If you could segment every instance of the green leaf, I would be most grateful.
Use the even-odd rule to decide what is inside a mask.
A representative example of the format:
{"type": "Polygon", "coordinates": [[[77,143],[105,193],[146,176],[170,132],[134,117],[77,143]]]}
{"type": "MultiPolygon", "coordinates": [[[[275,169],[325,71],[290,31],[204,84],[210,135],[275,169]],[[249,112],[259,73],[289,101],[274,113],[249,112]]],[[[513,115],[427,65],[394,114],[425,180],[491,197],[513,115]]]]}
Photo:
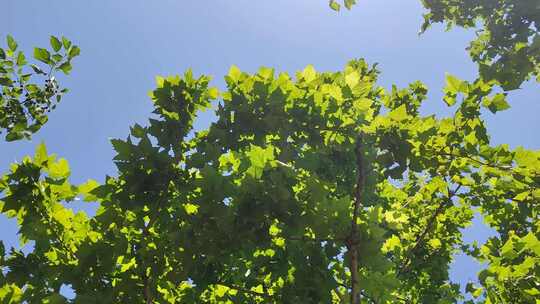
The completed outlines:
{"type": "Polygon", "coordinates": [[[59,54],[53,54],[51,57],[52,61],[56,64],[60,62],[63,58],[63,56],[59,54]]]}
{"type": "Polygon", "coordinates": [[[120,272],[125,272],[131,269],[136,267],[137,263],[136,264],[136,260],[133,256],[133,258],[131,258],[129,262],[124,264],[121,264],[120,272]]]}
{"type": "Polygon", "coordinates": [[[18,52],[17,58],[16,62],[18,66],[22,66],[26,64],[26,58],[23,52],[18,52]]]}
{"type": "Polygon", "coordinates": [[[208,89],[208,97],[213,100],[218,98],[219,96],[219,89],[215,87],[213,87],[208,89]]]}
{"type": "Polygon", "coordinates": [[[274,73],[274,71],[272,68],[264,67],[260,67],[258,72],[257,75],[258,75],[264,80],[266,80],[271,79],[274,73]]]}
{"type": "MultiPolygon", "coordinates": [[[[6,141],[14,141],[19,140],[25,137],[24,136],[21,132],[12,132],[14,131],[10,132],[6,135],[6,141]]],[[[0,77],[0,85],[2,82],[0,77]]]]}
{"type": "Polygon", "coordinates": [[[393,251],[397,248],[401,248],[401,243],[400,239],[396,235],[392,235],[390,238],[385,241],[381,248],[381,252],[383,253],[387,253],[393,251]]]}
{"type": "Polygon", "coordinates": [[[506,95],[500,93],[495,95],[492,99],[487,99],[488,101],[483,105],[487,105],[487,106],[492,113],[497,113],[495,112],[503,111],[510,108],[510,106],[506,99],[506,95]]]}
{"type": "Polygon", "coordinates": [[[13,82],[10,78],[6,77],[0,77],[0,85],[5,86],[11,86],[13,82]]]}
{"type": "Polygon", "coordinates": [[[301,75],[305,82],[308,83],[316,79],[317,77],[317,73],[313,65],[309,65],[302,71],[301,75]]]}
{"type": "Polygon", "coordinates": [[[518,166],[526,168],[535,168],[536,170],[540,170],[540,157],[538,152],[532,151],[525,149],[522,147],[517,147],[515,151],[514,158],[518,166]]]}
{"type": "Polygon", "coordinates": [[[404,104],[391,111],[388,115],[389,118],[395,121],[400,122],[406,120],[409,116],[407,112],[406,105],[404,104]]]}
{"type": "Polygon", "coordinates": [[[384,213],[384,218],[388,225],[394,228],[396,228],[401,229],[405,223],[406,224],[409,220],[409,217],[405,214],[398,211],[388,211],[384,213]]]}
{"type": "Polygon", "coordinates": [[[277,236],[281,231],[281,230],[276,224],[272,224],[269,229],[269,235],[272,236],[277,236]]]}
{"type": "Polygon", "coordinates": [[[452,94],[456,94],[464,91],[464,87],[467,86],[465,82],[452,75],[448,74],[446,76],[446,90],[452,94]]]}
{"type": "Polygon", "coordinates": [[[513,239],[509,239],[501,248],[501,255],[504,257],[508,259],[511,259],[515,257],[516,255],[516,253],[514,247],[514,241],[513,239]]]}
{"type": "Polygon", "coordinates": [[[59,39],[54,36],[50,36],[50,42],[51,46],[55,52],[58,52],[62,48],[62,44],[59,39]]]}
{"type": "Polygon", "coordinates": [[[529,195],[531,194],[530,191],[525,191],[520,193],[515,196],[514,195],[514,200],[521,201],[522,201],[526,200],[529,195]]]}
{"type": "Polygon", "coordinates": [[[453,106],[457,101],[456,96],[453,94],[448,94],[443,97],[444,102],[449,106],[453,106]]]}
{"type": "Polygon", "coordinates": [[[48,155],[45,144],[42,141],[37,147],[35,151],[34,160],[37,164],[41,165],[42,164],[48,160],[48,155]]]}
{"type": "Polygon", "coordinates": [[[9,49],[13,52],[15,52],[18,46],[17,42],[14,39],[11,35],[7,35],[7,42],[9,49]]]}
{"type": "Polygon", "coordinates": [[[224,297],[226,293],[230,290],[230,288],[222,285],[217,284],[214,289],[215,294],[220,298],[224,297]]]}
{"type": "Polygon", "coordinates": [[[525,244],[524,249],[526,249],[530,250],[538,257],[540,257],[540,242],[532,232],[529,232],[526,236],[521,239],[525,244]]]}
{"type": "Polygon", "coordinates": [[[198,213],[199,206],[189,203],[185,203],[184,205],[183,203],[184,209],[188,215],[193,215],[198,213]]]}
{"type": "Polygon", "coordinates": [[[515,266],[514,267],[514,272],[512,275],[517,278],[526,276],[529,272],[529,271],[535,267],[538,263],[535,258],[529,256],[525,258],[524,262],[515,266]]]}
{"type": "Polygon", "coordinates": [[[44,254],[50,262],[55,263],[57,261],[58,257],[57,252],[53,250],[52,250],[48,252],[47,252],[44,254]]]}
{"type": "Polygon", "coordinates": [[[84,201],[89,202],[93,202],[98,200],[97,196],[93,194],[93,190],[94,190],[100,186],[100,184],[96,181],[91,179],[86,182],[78,186],[78,190],[79,192],[83,197],[84,201]]]}
{"type": "Polygon", "coordinates": [[[340,4],[335,1],[337,0],[330,0],[329,4],[330,8],[331,8],[336,11],[340,11],[340,4]]]}
{"type": "Polygon", "coordinates": [[[258,293],[263,294],[264,292],[263,286],[261,284],[255,287],[252,287],[251,290],[252,291],[256,293],[258,293]]]}
{"type": "Polygon", "coordinates": [[[439,249],[442,245],[441,241],[439,239],[435,238],[434,239],[430,239],[428,242],[430,246],[434,249],[439,249]]]}
{"type": "Polygon", "coordinates": [[[32,64],[30,65],[34,72],[41,75],[46,75],[46,74],[41,68],[34,64],[32,64]]]}
{"type": "Polygon", "coordinates": [[[65,74],[69,74],[72,69],[72,67],[70,63],[71,62],[65,62],[61,64],[57,69],[58,69],[62,70],[65,74]]]}
{"type": "Polygon", "coordinates": [[[130,134],[135,137],[138,138],[142,138],[146,136],[147,132],[145,128],[138,124],[136,124],[131,127],[130,128],[130,134]]]}
{"type": "Polygon", "coordinates": [[[14,284],[10,284],[4,283],[4,284],[0,289],[0,300],[2,300],[2,303],[8,304],[23,303],[23,301],[21,301],[23,295],[23,291],[19,287],[14,284]]]}
{"type": "Polygon", "coordinates": [[[274,160],[274,148],[271,146],[264,148],[257,146],[251,145],[251,149],[245,154],[249,159],[252,166],[248,169],[247,174],[257,179],[261,177],[264,169],[269,161],[274,160]]]}
{"type": "Polygon", "coordinates": [[[229,70],[227,77],[234,82],[238,82],[240,79],[242,73],[238,67],[234,65],[232,65],[229,70]]]}
{"type": "Polygon", "coordinates": [[[353,71],[345,76],[345,81],[348,86],[352,89],[353,88],[359,83],[360,77],[359,73],[357,71],[353,71]]]}
{"type": "Polygon", "coordinates": [[[60,179],[67,178],[70,174],[70,170],[68,162],[64,159],[63,158],[49,165],[49,176],[56,179],[60,179]]]}
{"type": "Polygon", "coordinates": [[[71,41],[66,38],[67,37],[63,37],[61,38],[62,42],[63,45],[66,50],[70,48],[71,44],[71,41]]]}
{"type": "Polygon", "coordinates": [[[50,64],[51,62],[51,57],[50,53],[46,49],[40,48],[34,48],[34,58],[38,60],[47,64],[50,64]]]}
{"type": "MultiPolygon", "coordinates": [[[[529,295],[534,296],[539,296],[540,294],[540,290],[539,290],[536,288],[528,288],[530,289],[526,289],[523,291],[529,295]]],[[[540,301],[536,301],[537,303],[540,301]]]]}
{"type": "Polygon", "coordinates": [[[535,189],[532,191],[532,195],[534,199],[540,200],[540,189],[535,189]]]}
{"type": "Polygon", "coordinates": [[[124,141],[117,139],[111,139],[111,143],[112,143],[114,149],[118,154],[115,158],[115,159],[124,160],[128,160],[131,153],[131,145],[124,141]]]}
{"type": "Polygon", "coordinates": [[[465,136],[464,137],[465,142],[470,144],[470,145],[474,146],[478,143],[478,139],[475,132],[474,131],[465,136]]]}
{"type": "Polygon", "coordinates": [[[352,7],[352,6],[356,4],[356,0],[345,0],[344,3],[346,8],[350,10],[352,7]]]}
{"type": "Polygon", "coordinates": [[[69,51],[68,55],[69,59],[71,59],[79,55],[80,53],[80,48],[76,46],[72,46],[70,50],[69,51]]]}
{"type": "Polygon", "coordinates": [[[87,233],[89,239],[94,243],[95,243],[102,237],[100,233],[94,231],[90,231],[89,233],[88,231],[88,235],[87,233]]]}

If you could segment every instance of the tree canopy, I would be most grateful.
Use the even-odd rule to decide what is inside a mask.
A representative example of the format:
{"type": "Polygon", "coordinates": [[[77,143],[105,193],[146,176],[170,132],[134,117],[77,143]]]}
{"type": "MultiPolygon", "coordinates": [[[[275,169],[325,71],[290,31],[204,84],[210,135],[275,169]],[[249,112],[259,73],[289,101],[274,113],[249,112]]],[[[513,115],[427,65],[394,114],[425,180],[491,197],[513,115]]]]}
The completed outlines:
{"type": "Polygon", "coordinates": [[[109,177],[103,186],[93,181],[77,186],[70,184],[68,162],[47,154],[44,144],[39,146],[34,157],[13,166],[0,185],[4,193],[2,213],[19,220],[21,240],[36,242],[33,251],[26,255],[13,249],[4,259],[4,293],[16,299],[32,302],[45,298],[55,303],[67,302],[58,291],[61,285],[71,285],[76,295],[73,303],[244,303],[345,302],[355,285],[362,303],[452,303],[462,297],[456,284],[449,283],[448,270],[452,255],[460,249],[491,265],[480,274],[481,286],[468,286],[475,297],[485,296],[489,303],[508,303],[536,297],[539,253],[538,216],[540,153],[490,145],[484,122],[478,117],[481,106],[496,112],[508,107],[502,94],[491,94],[491,87],[479,80],[471,84],[448,75],[446,100],[460,103],[454,116],[440,119],[417,112],[428,90],[420,83],[387,92],[376,85],[377,71],[362,60],[350,62],[341,73],[319,73],[310,65],[294,78],[265,67],[252,76],[233,67],[226,77],[228,87],[216,112],[219,120],[188,138],[196,112],[207,108],[218,95],[217,90],[208,86],[209,77],[194,77],[190,71],[181,77],[158,78],[158,87],[152,93],[155,114],[147,126],[133,125],[129,138],[112,140],[119,177],[109,177]],[[481,246],[463,246],[461,229],[469,225],[476,206],[500,234],[481,246]],[[75,214],[62,203],[78,196],[100,204],[96,216],[91,218],[80,212],[75,214]]]}
{"type": "MultiPolygon", "coordinates": [[[[444,303],[538,303],[540,268],[540,152],[492,144],[481,111],[488,110],[494,114],[511,108],[504,93],[499,92],[500,81],[484,77],[468,82],[448,74],[440,107],[452,107],[451,116],[421,115],[420,108],[427,98],[428,87],[417,81],[404,88],[384,89],[376,83],[380,72],[362,58],[348,62],[340,72],[319,72],[311,65],[291,76],[264,66],[251,75],[233,65],[225,77],[226,89],[212,88],[209,76],[196,76],[189,70],[180,76],[157,77],[157,85],[150,95],[154,111],[146,124],[133,124],[126,139],[111,139],[117,173],[101,183],[91,179],[81,185],[71,183],[69,161],[48,152],[44,143],[0,178],[0,210],[3,215],[17,220],[21,244],[33,243],[29,252],[0,245],[0,300],[4,303],[444,303]],[[464,253],[487,265],[478,275],[478,281],[467,284],[465,293],[449,277],[450,262],[456,253],[464,253]],[[470,225],[476,211],[498,233],[483,244],[463,242],[463,229],[470,225]],[[193,123],[201,111],[214,111],[217,118],[208,128],[194,130],[193,123]],[[80,199],[98,208],[94,216],[72,210],[70,203],[80,199]],[[60,289],[69,285],[75,294],[69,299],[60,289]]],[[[38,50],[34,57],[57,70],[79,53],[76,47],[51,38],[51,46],[63,59],[38,50]]],[[[25,123],[19,128],[1,125],[15,140],[30,136],[28,117],[3,104],[3,114],[25,123]]],[[[11,103],[21,102],[22,91],[12,84],[21,80],[8,75],[2,88],[11,103]]],[[[9,37],[4,65],[13,67],[17,44],[9,37]]],[[[38,106],[53,96],[33,97],[38,106]]]]}

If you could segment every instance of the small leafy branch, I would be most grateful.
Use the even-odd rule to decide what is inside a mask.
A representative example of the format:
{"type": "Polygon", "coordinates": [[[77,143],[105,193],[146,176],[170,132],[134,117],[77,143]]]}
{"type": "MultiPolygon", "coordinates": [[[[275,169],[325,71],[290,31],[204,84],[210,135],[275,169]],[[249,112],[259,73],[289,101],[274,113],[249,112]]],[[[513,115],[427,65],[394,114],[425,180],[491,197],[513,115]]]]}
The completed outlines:
{"type": "Polygon", "coordinates": [[[7,49],[0,48],[0,131],[4,131],[6,141],[12,141],[24,138],[30,138],[32,134],[38,131],[48,120],[47,114],[54,109],[68,90],[60,86],[53,73],[60,71],[67,75],[72,69],[72,60],[80,54],[80,48],[64,37],[60,39],[54,36],[50,37],[50,49],[40,48],[34,48],[33,58],[46,66],[42,68],[36,64],[29,64],[23,51],[19,50],[18,43],[8,34],[7,39],[7,49]]]}

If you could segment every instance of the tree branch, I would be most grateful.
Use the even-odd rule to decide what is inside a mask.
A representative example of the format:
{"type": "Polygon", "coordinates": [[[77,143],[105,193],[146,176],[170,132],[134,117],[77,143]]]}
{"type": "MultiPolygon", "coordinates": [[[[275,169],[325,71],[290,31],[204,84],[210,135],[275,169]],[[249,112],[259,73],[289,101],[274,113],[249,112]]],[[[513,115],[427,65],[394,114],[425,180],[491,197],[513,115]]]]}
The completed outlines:
{"type": "Polygon", "coordinates": [[[448,156],[454,158],[464,158],[483,166],[486,166],[501,170],[512,170],[513,168],[512,166],[508,166],[493,164],[479,160],[469,156],[467,156],[446,152],[438,152],[433,155],[440,156],[448,156]]]}
{"type": "Polygon", "coordinates": [[[284,238],[287,240],[296,241],[304,241],[323,242],[331,242],[335,243],[339,242],[343,242],[347,240],[348,239],[343,237],[331,238],[312,238],[305,236],[289,236],[284,238]]]}
{"type": "Polygon", "coordinates": [[[402,267],[398,272],[398,275],[408,272],[409,270],[411,260],[411,256],[417,251],[420,246],[424,244],[427,234],[431,231],[432,227],[435,223],[437,218],[444,210],[446,206],[450,204],[453,197],[460,189],[462,185],[458,185],[454,191],[449,191],[449,194],[446,200],[443,200],[439,205],[428,221],[426,226],[420,235],[418,235],[415,241],[415,245],[406,253],[406,257],[402,267]]]}
{"type": "Polygon", "coordinates": [[[143,271],[145,271],[144,278],[144,292],[145,296],[146,304],[152,304],[152,298],[153,298],[151,293],[149,279],[146,275],[146,271],[144,268],[143,271]]]}
{"type": "Polygon", "coordinates": [[[356,158],[356,163],[357,179],[355,189],[353,211],[351,225],[351,231],[347,241],[346,242],[347,248],[349,252],[350,261],[349,266],[351,273],[351,285],[350,304],[360,304],[360,290],[358,274],[358,244],[359,234],[357,222],[361,206],[361,198],[365,182],[364,171],[364,164],[362,146],[362,137],[360,133],[357,137],[355,150],[356,158]]]}

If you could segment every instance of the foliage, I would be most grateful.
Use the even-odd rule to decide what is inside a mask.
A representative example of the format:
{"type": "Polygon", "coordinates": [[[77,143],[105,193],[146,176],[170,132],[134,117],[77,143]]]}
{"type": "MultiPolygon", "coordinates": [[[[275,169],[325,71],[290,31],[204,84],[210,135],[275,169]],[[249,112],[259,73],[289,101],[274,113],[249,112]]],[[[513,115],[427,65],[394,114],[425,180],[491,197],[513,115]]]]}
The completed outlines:
{"type": "MultiPolygon", "coordinates": [[[[341,9],[341,3],[335,0],[330,0],[329,3],[329,5],[333,10],[338,11],[341,9]]],[[[347,9],[351,9],[353,5],[357,4],[356,3],[356,0],[343,0],[343,4],[347,9]]]]}
{"type": "MultiPolygon", "coordinates": [[[[457,303],[538,303],[540,292],[540,225],[538,201],[540,197],[540,151],[491,145],[481,113],[483,107],[494,113],[510,108],[505,93],[495,93],[496,84],[511,90],[538,72],[538,6],[531,1],[475,1],[425,0],[423,5],[429,9],[423,29],[436,21],[471,28],[479,21],[485,26],[469,50],[480,66],[481,78],[471,83],[447,74],[443,102],[455,112],[450,117],[423,116],[419,111],[428,91],[420,81],[387,91],[376,85],[378,70],[361,59],[349,62],[341,72],[319,73],[310,65],[293,77],[266,67],[251,75],[233,66],[225,77],[227,89],[221,93],[209,86],[210,77],[195,77],[190,70],[182,76],[157,78],[157,87],[150,95],[154,104],[153,116],[145,127],[135,123],[127,139],[112,139],[118,173],[101,184],[93,180],[80,185],[71,185],[68,161],[47,153],[44,143],[38,146],[34,156],[25,158],[0,179],[0,212],[17,220],[21,245],[32,243],[28,252],[0,245],[0,303],[457,303]],[[450,281],[448,270],[454,254],[464,253],[487,265],[462,293],[458,284],[450,281]],[[484,244],[464,244],[462,234],[477,211],[497,233],[484,244]],[[217,101],[216,120],[209,128],[195,132],[193,122],[199,112],[210,109],[217,101]],[[98,207],[95,216],[73,211],[69,203],[81,199],[98,207]],[[73,300],[60,290],[67,285],[75,291],[73,300]]],[[[17,51],[17,43],[8,35],[8,49],[0,49],[0,128],[7,130],[7,141],[28,138],[48,120],[45,112],[54,108],[64,92],[51,74],[59,70],[69,74],[71,61],[81,51],[65,38],[50,37],[52,51],[35,48],[34,58],[48,65],[48,74],[33,64],[29,73],[24,53],[17,51]],[[44,87],[30,82],[32,74],[46,78],[44,87]]],[[[340,3],[330,0],[331,7],[338,11],[340,3]]],[[[342,2],[349,10],[357,1],[342,2]]]]}
{"type": "Polygon", "coordinates": [[[431,23],[444,22],[450,27],[456,25],[468,28],[474,28],[479,22],[482,27],[477,33],[476,39],[472,41],[468,49],[471,57],[478,64],[481,76],[489,80],[494,79],[498,80],[503,88],[507,90],[516,89],[531,76],[535,76],[540,83],[540,3],[536,0],[489,0],[467,1],[445,0],[424,0],[424,5],[430,12],[424,15],[425,22],[421,29],[425,30],[431,23]]]}
{"type": "Polygon", "coordinates": [[[30,138],[32,134],[38,131],[48,120],[47,113],[55,109],[56,105],[67,91],[59,86],[58,82],[52,74],[57,71],[61,71],[68,75],[72,68],[71,62],[73,58],[79,55],[80,49],[65,37],[59,38],[51,36],[50,41],[51,49],[39,48],[34,48],[33,58],[46,65],[46,69],[35,64],[29,64],[24,53],[18,49],[18,45],[12,36],[7,35],[7,49],[0,48],[0,131],[6,132],[5,139],[9,141],[18,140],[24,138],[30,138]],[[30,81],[33,76],[40,79],[36,82],[30,81]]]}
{"type": "MultiPolygon", "coordinates": [[[[540,2],[535,0],[422,0],[422,4],[428,11],[424,16],[425,21],[421,28],[423,33],[432,23],[445,23],[450,28],[455,25],[467,28],[480,28],[477,32],[477,37],[470,44],[468,49],[471,57],[478,65],[480,74],[485,80],[497,80],[505,90],[514,90],[531,77],[535,77],[540,83],[540,2]]],[[[335,0],[331,0],[329,5],[334,9],[339,11],[340,5],[335,0]]],[[[343,2],[346,8],[350,9],[357,1],[347,0],[343,2]]]]}
{"type": "Polygon", "coordinates": [[[292,77],[265,67],[250,75],[233,66],[226,77],[227,89],[220,93],[209,85],[209,77],[195,77],[189,71],[182,77],[159,78],[152,94],[154,113],[147,126],[135,124],[126,140],[112,139],[118,173],[101,184],[91,181],[77,186],[70,184],[68,162],[48,155],[43,144],[38,147],[35,156],[13,166],[0,182],[2,213],[18,219],[21,242],[35,241],[34,249],[27,254],[15,249],[2,254],[1,300],[8,303],[263,303],[453,303],[463,298],[458,285],[449,280],[448,269],[453,255],[461,251],[489,263],[476,284],[466,286],[477,303],[532,303],[539,293],[539,215],[540,152],[491,145],[480,112],[482,106],[496,112],[509,108],[504,95],[492,93],[493,84],[479,80],[469,83],[448,75],[444,102],[456,110],[452,117],[421,116],[418,109],[426,98],[427,88],[417,81],[406,88],[387,91],[376,85],[378,71],[362,60],[354,60],[338,73],[319,73],[310,65],[292,77]],[[475,208],[499,234],[484,244],[463,244],[462,229],[470,224],[475,208]],[[207,110],[218,97],[217,121],[205,130],[193,132],[192,123],[198,111],[207,110]],[[99,206],[94,217],[72,212],[68,203],[78,197],[99,206]],[[59,292],[62,285],[72,286],[76,298],[68,300],[59,292]],[[348,294],[357,287],[357,297],[348,294]]]}

